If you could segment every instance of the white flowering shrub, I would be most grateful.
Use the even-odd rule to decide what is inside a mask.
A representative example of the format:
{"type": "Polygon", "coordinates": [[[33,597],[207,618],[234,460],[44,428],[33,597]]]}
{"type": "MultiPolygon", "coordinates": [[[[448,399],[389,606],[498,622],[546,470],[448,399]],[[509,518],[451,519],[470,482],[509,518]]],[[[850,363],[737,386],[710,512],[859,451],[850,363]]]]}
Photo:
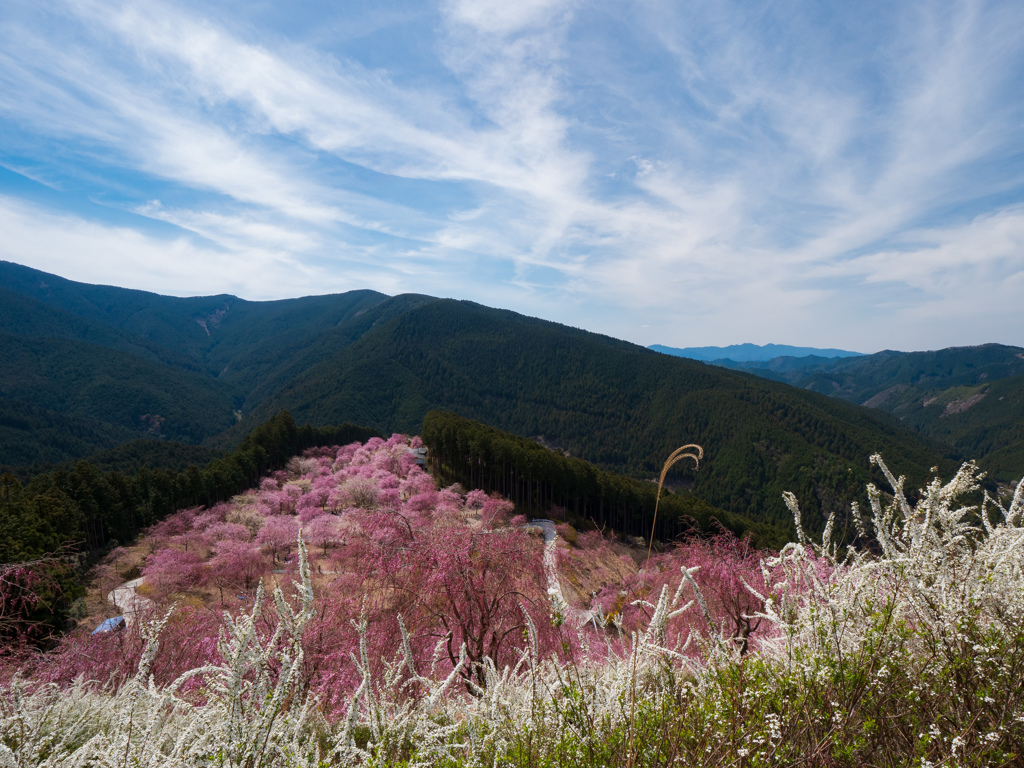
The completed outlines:
{"type": "Polygon", "coordinates": [[[534,612],[524,610],[516,660],[499,667],[489,655],[477,660],[462,646],[453,664],[447,637],[438,642],[428,664],[398,616],[400,642],[388,660],[371,658],[366,612],[353,620],[360,648],[348,661],[360,681],[342,707],[323,708],[303,677],[303,638],[315,609],[305,547],[299,537],[299,575],[290,600],[277,588],[272,595],[276,627],[260,630],[262,589],[250,614],[225,617],[218,649],[222,663],[202,665],[161,688],[149,676],[165,617],[145,627],[146,646],[136,675],[114,691],[79,683],[64,689],[19,678],[0,697],[0,767],[17,766],[524,766],[971,766],[1024,765],[1024,481],[1006,509],[982,491],[976,465],[967,463],[950,482],[929,484],[913,506],[879,456],[874,458],[891,485],[889,496],[870,486],[872,547],[840,550],[831,540],[831,523],[819,544],[805,538],[795,498],[787,497],[797,523],[798,540],[763,561],[763,580],[745,587],[765,609],[756,617],[772,628],[751,648],[739,645],[708,607],[698,567],[683,567],[675,584],[639,602],[647,621],[634,632],[601,620],[600,610],[582,621],[559,591],[553,557],[548,556],[552,623],[564,639],[560,653],[541,643],[534,612]]]}

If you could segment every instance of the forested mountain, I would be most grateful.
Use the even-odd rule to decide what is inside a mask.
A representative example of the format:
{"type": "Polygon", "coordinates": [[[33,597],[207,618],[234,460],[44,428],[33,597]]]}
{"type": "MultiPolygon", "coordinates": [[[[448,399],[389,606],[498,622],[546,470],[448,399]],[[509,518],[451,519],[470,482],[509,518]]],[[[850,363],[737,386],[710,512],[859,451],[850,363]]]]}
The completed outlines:
{"type": "Polygon", "coordinates": [[[143,436],[197,444],[221,434],[236,422],[254,390],[306,368],[324,355],[320,348],[352,341],[346,336],[335,342],[335,329],[388,297],[371,291],[271,302],[249,302],[230,296],[178,298],[119,288],[82,284],[8,262],[0,262],[0,342],[6,353],[0,361],[0,465],[52,464],[102,451],[143,436]],[[64,422],[71,436],[60,440],[54,431],[64,422]]]}
{"type": "MultiPolygon", "coordinates": [[[[867,457],[877,450],[919,485],[935,464],[948,468],[956,452],[940,442],[921,438],[886,414],[738,372],[657,353],[623,341],[472,303],[412,295],[389,297],[370,291],[269,302],[251,302],[227,296],[182,299],[110,287],[84,285],[9,263],[0,263],[0,283],[11,352],[0,364],[0,382],[8,413],[23,408],[38,420],[61,414],[74,424],[84,456],[148,434],[227,451],[253,427],[284,409],[315,426],[349,421],[388,432],[419,432],[426,411],[441,408],[544,444],[610,469],[649,479],[657,473],[665,456],[682,442],[701,442],[707,452],[703,469],[690,483],[697,496],[722,509],[775,521],[790,519],[780,500],[783,489],[798,492],[807,509],[840,510],[869,476],[867,457]]],[[[0,464],[68,460],[72,448],[12,427],[18,434],[0,446],[0,464]]]]}
{"type": "Polygon", "coordinates": [[[169,297],[142,291],[78,283],[8,262],[0,262],[0,312],[5,331],[35,337],[81,338],[92,343],[145,356],[144,348],[171,366],[202,372],[246,392],[273,366],[388,297],[372,291],[354,291],[350,293],[254,303],[228,295],[187,298],[169,297]],[[74,335],[76,326],[89,329],[88,337],[80,330],[74,335]]]}
{"type": "Polygon", "coordinates": [[[626,342],[466,302],[439,300],[419,306],[377,325],[353,344],[305,372],[254,411],[255,422],[286,406],[298,420],[324,424],[344,418],[382,430],[417,431],[427,410],[440,407],[519,435],[534,437],[601,466],[641,477],[655,477],[665,457],[682,442],[699,442],[706,448],[706,465],[693,482],[693,492],[718,507],[775,521],[789,520],[780,496],[787,488],[804,496],[809,509],[840,510],[866,478],[869,454],[879,450],[920,484],[931,466],[944,463],[943,446],[923,440],[886,415],[811,393],[691,361],[668,357],[626,342]]]}
{"type": "Polygon", "coordinates": [[[214,379],[195,372],[171,368],[162,363],[82,341],[31,337],[0,333],[0,347],[5,351],[0,371],[0,397],[56,412],[72,414],[146,434],[192,443],[196,443],[231,426],[235,422],[232,399],[228,391],[214,379]]]}
{"type": "Polygon", "coordinates": [[[963,455],[979,459],[988,471],[1003,481],[1019,479],[1024,463],[1024,348],[991,344],[924,352],[885,351],[860,358],[826,359],[819,357],[781,357],[762,362],[715,361],[718,365],[751,372],[767,378],[891,413],[916,431],[949,443],[963,455]]]}

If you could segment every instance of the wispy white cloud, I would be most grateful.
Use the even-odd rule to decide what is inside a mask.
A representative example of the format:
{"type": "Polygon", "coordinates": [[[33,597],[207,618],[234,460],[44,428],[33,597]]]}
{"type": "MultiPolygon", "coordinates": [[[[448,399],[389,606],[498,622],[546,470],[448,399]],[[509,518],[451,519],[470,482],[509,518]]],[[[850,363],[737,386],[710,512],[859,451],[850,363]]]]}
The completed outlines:
{"type": "Polygon", "coordinates": [[[508,3],[501,0],[452,0],[442,5],[447,15],[453,22],[466,25],[487,34],[498,36],[507,36],[521,32],[525,28],[544,28],[550,26],[555,17],[564,12],[569,4],[562,0],[523,0],[517,3],[508,3]]]}
{"type": "Polygon", "coordinates": [[[278,282],[285,290],[309,292],[303,288],[312,276],[301,264],[288,258],[286,254],[267,249],[227,251],[198,245],[186,236],[169,239],[154,238],[129,227],[116,227],[85,221],[75,216],[59,214],[7,197],[0,197],[0,228],[5,234],[0,240],[0,259],[24,263],[25,253],[33,254],[32,266],[76,280],[152,290],[154,279],[159,280],[163,292],[179,295],[195,295],[235,292],[243,295],[264,296],[266,280],[278,282]]]}
{"type": "MultiPolygon", "coordinates": [[[[121,206],[201,237],[162,242],[141,234],[149,254],[168,247],[168,265],[137,267],[158,291],[190,248],[226,265],[253,258],[268,265],[264,282],[252,278],[249,295],[290,294],[295,281],[272,279],[276,267],[317,278],[298,293],[351,283],[353,273],[383,291],[415,290],[466,296],[648,343],[789,342],[860,348],[982,340],[992,321],[974,311],[967,326],[937,322],[938,309],[1014,284],[1014,239],[1024,193],[1024,102],[1014,88],[1024,74],[1024,11],[1014,2],[913,3],[873,8],[787,4],[636,2],[447,0],[426,9],[436,74],[411,80],[400,54],[361,61],[357,48],[326,44],[324,35],[290,39],[274,29],[231,25],[172,0],[12,2],[0,15],[0,130],[8,130],[11,151],[103,195],[103,175],[113,169],[121,206]],[[33,156],[33,136],[61,145],[61,157],[33,156]],[[900,318],[897,337],[878,319],[900,318]]],[[[132,233],[74,221],[66,213],[47,220],[69,246],[75,231],[92,243],[132,233]]],[[[48,258],[25,236],[23,262],[48,258]]],[[[373,15],[374,35],[401,16],[373,15]]],[[[53,214],[26,207],[18,220],[53,214]]]]}

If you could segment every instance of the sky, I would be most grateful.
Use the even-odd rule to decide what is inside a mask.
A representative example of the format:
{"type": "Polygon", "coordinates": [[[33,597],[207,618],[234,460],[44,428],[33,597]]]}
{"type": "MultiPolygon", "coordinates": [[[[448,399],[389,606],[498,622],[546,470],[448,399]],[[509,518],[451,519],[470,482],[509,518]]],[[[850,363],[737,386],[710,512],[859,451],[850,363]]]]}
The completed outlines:
{"type": "Polygon", "coordinates": [[[863,351],[933,349],[990,342],[1024,345],[1024,4],[1018,2],[627,1],[493,0],[307,2],[303,0],[2,0],[0,15],[0,258],[79,280],[185,296],[229,293],[255,300],[369,289],[469,299],[648,345],[690,346],[777,343],[863,351]]]}

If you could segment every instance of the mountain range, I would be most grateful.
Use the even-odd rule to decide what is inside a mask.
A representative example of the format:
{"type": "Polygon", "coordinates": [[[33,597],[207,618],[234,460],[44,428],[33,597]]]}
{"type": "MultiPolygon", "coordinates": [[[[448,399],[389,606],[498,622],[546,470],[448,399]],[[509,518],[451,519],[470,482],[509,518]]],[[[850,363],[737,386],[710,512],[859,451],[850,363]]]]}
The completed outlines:
{"type": "Polygon", "coordinates": [[[716,365],[746,372],[892,414],[918,432],[952,445],[960,455],[980,459],[984,467],[997,478],[1006,481],[1018,479],[1024,466],[1024,348],[995,344],[917,352],[888,351],[853,358],[829,359],[822,356],[783,356],[763,361],[715,360],[716,365]]]}
{"type": "MultiPolygon", "coordinates": [[[[624,341],[469,302],[409,294],[392,297],[369,291],[256,303],[228,295],[184,298],[78,283],[12,263],[0,262],[0,316],[5,354],[0,361],[0,464],[23,467],[64,461],[114,449],[140,437],[174,447],[177,462],[190,455],[186,446],[225,450],[236,444],[251,428],[284,409],[313,426],[351,422],[383,431],[419,432],[426,411],[441,408],[536,441],[547,447],[641,479],[656,477],[666,455],[683,442],[700,442],[707,452],[700,472],[668,481],[720,508],[769,521],[789,520],[780,493],[794,490],[807,510],[841,511],[874,472],[867,457],[878,450],[917,487],[937,465],[948,475],[961,456],[954,417],[983,413],[1015,379],[1005,355],[974,364],[983,381],[934,369],[944,387],[966,387],[963,400],[936,401],[943,411],[955,403],[941,430],[917,430],[918,422],[894,408],[862,407],[865,376],[843,368],[811,367],[805,373],[825,377],[813,386],[789,382],[783,369],[734,370],[658,353],[624,341]],[[975,386],[987,387],[981,400],[964,407],[975,386]]],[[[976,444],[1012,473],[1020,439],[1009,421],[976,444]]],[[[854,365],[878,356],[832,359],[830,366],[854,365]]],[[[899,401],[917,383],[878,404],[899,401]]],[[[822,525],[817,516],[807,524],[812,531],[822,525]]],[[[880,383],[890,374],[880,368],[875,375],[880,383]]],[[[920,407],[929,416],[940,408],[920,407]]]]}
{"type": "Polygon", "coordinates": [[[774,344],[759,345],[746,343],[722,347],[715,346],[678,348],[655,344],[647,347],[652,350],[674,356],[710,362],[725,360],[733,362],[766,361],[785,356],[799,358],[812,355],[824,358],[843,358],[860,356],[862,353],[838,349],[825,349],[774,344]]]}

